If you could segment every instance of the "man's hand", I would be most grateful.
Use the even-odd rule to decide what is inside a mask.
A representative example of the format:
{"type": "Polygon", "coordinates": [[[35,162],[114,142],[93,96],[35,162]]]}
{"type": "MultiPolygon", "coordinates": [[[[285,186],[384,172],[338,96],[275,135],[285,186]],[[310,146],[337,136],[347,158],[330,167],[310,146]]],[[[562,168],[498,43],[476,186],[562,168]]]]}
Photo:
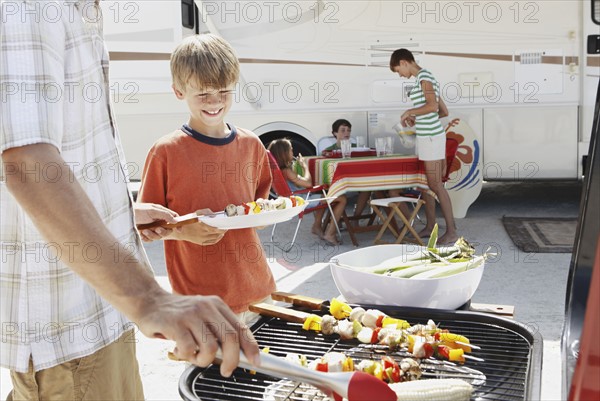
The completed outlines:
{"type": "Polygon", "coordinates": [[[205,367],[212,363],[219,346],[222,350],[223,360],[219,370],[223,376],[230,376],[239,363],[239,350],[243,350],[249,361],[255,365],[259,364],[260,359],[258,345],[251,332],[246,325],[242,323],[220,298],[215,296],[182,296],[164,292],[154,297],[152,302],[145,307],[144,315],[135,320],[143,334],[149,337],[165,338],[176,342],[174,353],[176,357],[199,366],[205,367]]]}
{"type": "MultiPolygon", "coordinates": [[[[147,203],[134,203],[133,205],[135,221],[136,225],[150,223],[159,220],[165,221],[168,223],[175,223],[175,217],[179,215],[175,212],[159,204],[147,203]]],[[[174,230],[163,227],[158,227],[151,229],[139,230],[142,241],[149,242],[162,239],[170,235],[174,230]]]]}
{"type": "MultiPolygon", "coordinates": [[[[189,241],[201,245],[211,245],[220,241],[228,230],[222,230],[208,225],[200,221],[200,222],[183,226],[171,233],[168,239],[173,239],[189,241]]],[[[199,215],[205,215],[213,213],[210,209],[202,209],[195,212],[199,215]]]]}

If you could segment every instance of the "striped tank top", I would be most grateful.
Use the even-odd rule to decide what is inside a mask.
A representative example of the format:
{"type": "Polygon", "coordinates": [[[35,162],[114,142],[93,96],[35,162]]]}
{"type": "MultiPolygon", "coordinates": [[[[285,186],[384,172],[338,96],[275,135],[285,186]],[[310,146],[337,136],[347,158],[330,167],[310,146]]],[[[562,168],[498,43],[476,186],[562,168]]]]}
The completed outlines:
{"type": "MultiPolygon", "coordinates": [[[[416,134],[419,136],[434,136],[444,134],[445,132],[440,122],[439,116],[438,112],[432,112],[427,114],[416,116],[416,124],[415,122],[416,134]]],[[[416,108],[426,105],[426,100],[421,85],[422,80],[431,82],[435,92],[436,99],[439,99],[439,84],[437,81],[429,71],[425,69],[421,69],[416,76],[416,84],[409,94],[411,100],[416,108]]]]}

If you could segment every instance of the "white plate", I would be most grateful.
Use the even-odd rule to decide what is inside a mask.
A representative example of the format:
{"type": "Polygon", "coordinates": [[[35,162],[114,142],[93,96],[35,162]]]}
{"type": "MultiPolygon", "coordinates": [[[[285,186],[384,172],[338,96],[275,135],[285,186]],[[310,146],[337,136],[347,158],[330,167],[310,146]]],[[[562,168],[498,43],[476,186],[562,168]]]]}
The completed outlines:
{"type": "Polygon", "coordinates": [[[247,228],[267,226],[289,220],[301,213],[306,208],[307,202],[303,205],[281,210],[268,211],[257,214],[252,214],[240,216],[235,216],[229,217],[222,213],[212,216],[202,216],[198,219],[206,224],[219,229],[242,229],[247,228]]]}
{"type": "Polygon", "coordinates": [[[369,151],[372,150],[368,147],[354,147],[350,150],[353,152],[356,151],[361,152],[365,151],[369,151]]]}

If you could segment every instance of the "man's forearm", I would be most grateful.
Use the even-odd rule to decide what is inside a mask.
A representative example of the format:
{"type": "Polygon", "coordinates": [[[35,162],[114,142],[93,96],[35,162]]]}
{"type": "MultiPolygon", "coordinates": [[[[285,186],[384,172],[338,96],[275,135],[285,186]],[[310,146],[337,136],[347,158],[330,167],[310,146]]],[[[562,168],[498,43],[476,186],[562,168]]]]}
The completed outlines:
{"type": "Polygon", "coordinates": [[[69,168],[53,145],[39,144],[10,149],[3,153],[2,160],[5,166],[6,183],[9,190],[30,217],[42,235],[60,249],[62,255],[69,255],[69,259],[62,261],[96,289],[99,294],[133,320],[152,299],[152,294],[157,294],[162,291],[144,264],[132,258],[132,252],[122,246],[106,227],[89,198],[77,181],[70,179],[70,172],[62,171],[59,178],[55,180],[40,180],[28,173],[42,166],[61,166],[64,170],[69,168]],[[93,244],[98,250],[98,260],[90,263],[83,252],[70,252],[74,243],[82,244],[93,244]]]}

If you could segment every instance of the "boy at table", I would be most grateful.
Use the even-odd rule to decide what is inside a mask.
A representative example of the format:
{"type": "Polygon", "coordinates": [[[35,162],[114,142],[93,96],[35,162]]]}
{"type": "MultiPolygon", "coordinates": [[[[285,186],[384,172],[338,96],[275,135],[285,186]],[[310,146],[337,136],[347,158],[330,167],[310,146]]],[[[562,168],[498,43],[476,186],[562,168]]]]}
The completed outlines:
{"type": "MultiPolygon", "coordinates": [[[[351,123],[345,119],[337,119],[332,125],[332,135],[336,138],[336,142],[323,150],[322,154],[341,149],[341,141],[345,139],[350,139],[351,135],[351,123]]],[[[354,210],[354,217],[361,216],[371,196],[371,192],[368,191],[358,192],[358,195],[352,196],[350,193],[350,198],[356,197],[356,206],[354,210]]],[[[356,147],[356,145],[352,143],[352,147],[356,147]]]]}
{"type": "MultiPolygon", "coordinates": [[[[239,62],[231,46],[222,38],[209,34],[188,37],[176,48],[171,57],[172,88],[177,98],[186,102],[190,113],[188,121],[179,128],[158,140],[149,151],[144,167],[139,197],[140,201],[160,204],[182,215],[195,211],[200,208],[210,211],[221,211],[229,204],[238,205],[261,198],[268,199],[272,179],[266,150],[255,133],[223,121],[232,104],[232,93],[239,76],[239,62]]],[[[255,228],[222,231],[199,222],[174,230],[164,243],[167,272],[174,292],[184,294],[216,295],[222,298],[241,319],[248,321],[253,315],[246,312],[250,303],[265,300],[275,289],[275,283],[255,228]],[[203,241],[207,231],[213,234],[212,240],[203,241]]]]}

